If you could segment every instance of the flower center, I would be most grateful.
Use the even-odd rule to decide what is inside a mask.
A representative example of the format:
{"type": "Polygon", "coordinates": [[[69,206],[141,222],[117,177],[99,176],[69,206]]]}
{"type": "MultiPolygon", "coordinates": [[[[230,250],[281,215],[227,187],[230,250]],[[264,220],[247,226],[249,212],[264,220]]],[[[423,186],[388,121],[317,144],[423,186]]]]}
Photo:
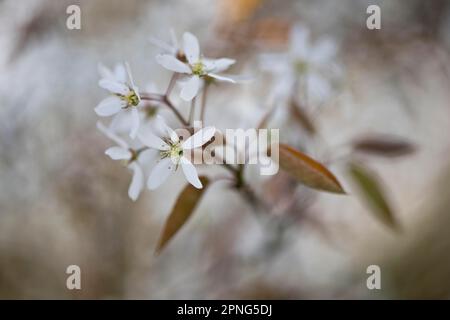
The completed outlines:
{"type": "Polygon", "coordinates": [[[192,72],[195,75],[201,76],[205,75],[204,65],[201,61],[197,62],[191,66],[192,72]]]}
{"type": "Polygon", "coordinates": [[[138,96],[134,90],[130,89],[130,90],[127,95],[123,96],[122,99],[127,102],[127,105],[130,106],[136,106],[138,105],[140,101],[138,96]]]}
{"type": "Polygon", "coordinates": [[[176,142],[178,143],[169,143],[169,147],[171,147],[167,150],[161,151],[161,157],[164,158],[171,157],[169,158],[179,160],[183,155],[183,149],[180,142],[176,142]]]}
{"type": "Polygon", "coordinates": [[[306,73],[306,72],[308,68],[308,64],[303,60],[298,60],[294,62],[294,67],[297,72],[297,73],[302,74],[306,73]]]}

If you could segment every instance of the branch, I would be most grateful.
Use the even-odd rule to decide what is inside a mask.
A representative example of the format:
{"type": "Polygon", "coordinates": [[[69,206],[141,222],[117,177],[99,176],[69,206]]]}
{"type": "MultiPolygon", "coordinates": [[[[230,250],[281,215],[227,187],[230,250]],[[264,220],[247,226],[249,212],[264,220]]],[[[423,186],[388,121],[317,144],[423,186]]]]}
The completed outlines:
{"type": "Polygon", "coordinates": [[[172,111],[182,124],[187,127],[189,124],[188,122],[181,114],[172,103],[167,96],[167,95],[154,94],[148,93],[140,93],[140,96],[141,100],[154,101],[160,102],[164,104],[172,110],[172,111]]]}

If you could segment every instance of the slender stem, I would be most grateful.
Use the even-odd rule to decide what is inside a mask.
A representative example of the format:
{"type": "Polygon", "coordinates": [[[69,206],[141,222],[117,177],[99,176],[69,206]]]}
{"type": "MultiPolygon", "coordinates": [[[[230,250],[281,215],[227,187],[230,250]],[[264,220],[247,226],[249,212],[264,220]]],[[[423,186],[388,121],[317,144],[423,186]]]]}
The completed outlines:
{"type": "Polygon", "coordinates": [[[173,89],[173,88],[178,77],[178,73],[174,73],[171,78],[167,89],[165,95],[167,97],[169,97],[170,94],[173,89]]]}
{"type": "Polygon", "coordinates": [[[163,100],[164,96],[165,95],[160,94],[156,94],[143,92],[139,92],[139,93],[141,100],[153,101],[157,101],[161,102],[163,100]]]}
{"type": "Polygon", "coordinates": [[[245,185],[243,170],[244,166],[243,165],[239,165],[237,168],[227,163],[223,163],[222,166],[226,169],[232,173],[235,179],[235,187],[238,189],[240,189],[244,187],[245,185]]]}
{"type": "Polygon", "coordinates": [[[189,122],[186,120],[185,119],[172,103],[167,96],[164,96],[163,101],[174,113],[179,120],[180,120],[185,127],[189,126],[189,122]]]}
{"type": "Polygon", "coordinates": [[[237,173],[237,169],[231,165],[226,163],[223,163],[222,166],[226,169],[232,173],[233,173],[233,174],[235,177],[237,173]]]}
{"type": "Polygon", "coordinates": [[[227,163],[223,163],[222,166],[233,174],[234,178],[234,186],[237,190],[250,205],[256,209],[262,209],[269,213],[269,209],[266,203],[260,198],[256,195],[254,191],[249,184],[246,183],[244,176],[244,172],[245,166],[241,163],[237,168],[227,163]]]}
{"type": "Polygon", "coordinates": [[[306,75],[303,79],[304,83],[304,95],[305,107],[308,108],[309,106],[309,100],[308,89],[309,91],[308,84],[308,78],[306,75]]]}
{"type": "Polygon", "coordinates": [[[142,100],[153,101],[157,101],[163,103],[172,110],[172,111],[182,124],[187,127],[189,124],[188,122],[175,107],[166,95],[140,93],[140,97],[142,100]]]}
{"type": "Polygon", "coordinates": [[[201,106],[201,110],[200,119],[202,122],[203,124],[204,120],[205,110],[206,106],[207,92],[209,85],[209,83],[207,82],[205,82],[205,85],[203,90],[201,106]]]}
{"type": "Polygon", "coordinates": [[[195,107],[196,101],[196,97],[194,97],[191,102],[191,104],[189,114],[189,120],[188,120],[190,125],[192,125],[192,124],[194,117],[195,107]]]}

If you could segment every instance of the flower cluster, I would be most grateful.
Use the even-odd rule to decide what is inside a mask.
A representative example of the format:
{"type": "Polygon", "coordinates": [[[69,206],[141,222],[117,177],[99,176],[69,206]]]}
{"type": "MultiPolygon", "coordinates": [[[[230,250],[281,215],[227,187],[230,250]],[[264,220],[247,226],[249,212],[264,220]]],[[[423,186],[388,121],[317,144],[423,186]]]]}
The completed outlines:
{"type": "MultiPolygon", "coordinates": [[[[154,190],[164,183],[170,175],[180,168],[188,182],[196,188],[203,188],[202,183],[197,172],[196,163],[191,161],[191,157],[196,151],[203,150],[212,139],[217,131],[214,127],[194,127],[194,121],[198,120],[202,123],[204,115],[204,103],[207,87],[214,82],[242,83],[250,78],[225,74],[226,70],[235,64],[236,60],[228,58],[210,59],[202,54],[198,40],[192,33],[184,32],[180,46],[173,31],[170,44],[155,38],[149,40],[162,50],[155,58],[157,63],[173,73],[167,89],[164,94],[157,93],[155,84],[144,86],[145,90],[141,91],[135,83],[128,63],[118,64],[111,70],[102,65],[99,66],[100,80],[98,85],[110,94],[96,106],[95,111],[100,117],[113,117],[108,127],[98,122],[98,129],[117,144],[104,152],[113,160],[120,160],[133,174],[128,194],[132,200],[136,200],[146,184],[148,189],[154,190]],[[185,117],[171,101],[170,96],[177,82],[181,89],[179,95],[182,100],[191,102],[190,118],[185,117]],[[171,111],[181,125],[177,130],[170,128],[160,112],[161,107],[171,111]],[[203,94],[201,115],[199,119],[194,119],[195,99],[199,94],[203,94]],[[181,136],[179,130],[188,131],[188,136],[181,136]],[[145,184],[145,177],[148,170],[148,178],[145,184]]],[[[298,81],[307,79],[313,88],[326,88],[327,82],[326,77],[322,77],[322,69],[333,60],[336,48],[333,42],[326,40],[321,40],[314,45],[310,44],[308,31],[297,25],[291,30],[289,51],[285,53],[267,54],[261,56],[262,69],[270,71],[275,77],[274,85],[269,96],[280,102],[293,95],[298,81]]],[[[235,166],[226,164],[223,166],[232,173],[236,186],[243,187],[244,165],[235,166]]],[[[234,149],[238,155],[250,154],[254,158],[252,143],[235,144],[231,141],[226,141],[228,149],[234,149]]],[[[213,150],[218,157],[226,158],[219,147],[213,150]]],[[[268,146],[258,148],[259,153],[267,151],[268,146]]]]}
{"type": "Polygon", "coordinates": [[[197,95],[202,85],[202,80],[207,80],[211,78],[221,81],[236,83],[232,76],[219,74],[235,63],[235,60],[226,58],[216,59],[209,59],[202,56],[197,38],[193,34],[186,32],[183,36],[183,51],[178,50],[174,53],[165,54],[161,54],[156,57],[158,63],[165,68],[171,71],[185,75],[185,81],[181,82],[182,89],[180,95],[183,100],[190,101],[197,95]]]}
{"type": "MultiPolygon", "coordinates": [[[[211,59],[202,55],[197,37],[188,32],[184,33],[181,46],[173,34],[170,45],[153,37],[150,41],[163,50],[156,57],[156,63],[173,73],[167,89],[164,94],[157,93],[156,86],[151,84],[141,91],[135,84],[128,63],[120,64],[111,70],[103,66],[98,67],[101,77],[98,85],[109,92],[109,96],[98,104],[94,111],[101,117],[113,117],[108,127],[98,121],[98,129],[117,144],[104,151],[111,159],[121,161],[132,173],[132,180],[128,192],[130,198],[135,201],[146,185],[148,189],[154,190],[163,184],[174,172],[181,171],[189,184],[180,195],[160,239],[157,250],[161,249],[192,213],[203,192],[198,190],[215,181],[226,181],[257,210],[269,214],[283,208],[282,214],[294,210],[297,205],[296,191],[290,190],[287,196],[281,194],[285,189],[296,189],[292,181],[320,191],[347,194],[337,177],[320,162],[307,155],[311,147],[318,149],[314,137],[321,137],[313,117],[309,115],[311,105],[318,101],[329,98],[333,88],[332,79],[340,73],[335,60],[337,48],[335,42],[327,38],[311,41],[308,30],[302,26],[296,24],[290,31],[288,49],[282,53],[268,53],[258,56],[262,71],[269,71],[273,77],[273,84],[264,98],[269,106],[256,124],[256,128],[228,130],[224,136],[213,126],[203,127],[207,90],[211,83],[238,83],[248,79],[241,76],[233,76],[223,73],[235,64],[236,60],[228,58],[211,59]],[[275,175],[281,167],[289,176],[268,181],[276,195],[274,200],[257,193],[261,190],[248,182],[245,173],[248,164],[260,164],[260,175],[275,175]],[[296,134],[291,137],[293,146],[279,142],[279,129],[269,128],[275,117],[282,115],[279,127],[284,129],[285,136],[294,131],[289,125],[294,122],[309,134],[303,136],[296,134]],[[197,163],[218,164],[227,170],[228,175],[215,175],[213,179],[198,175],[197,163]],[[185,117],[169,98],[177,82],[181,88],[179,95],[181,100],[190,102],[189,116],[185,117]],[[161,112],[162,108],[169,110],[181,125],[175,130],[169,127],[161,112]],[[194,118],[197,95],[202,95],[199,118],[194,118]],[[222,162],[209,161],[209,154],[215,160],[222,158],[222,162]],[[201,161],[196,161],[200,151],[201,161]]],[[[357,154],[363,152],[390,156],[394,153],[403,153],[414,149],[406,142],[376,137],[348,143],[350,147],[340,156],[341,162],[345,163],[353,179],[386,225],[398,230],[398,225],[376,179],[370,171],[355,160],[357,154]]],[[[282,220],[276,230],[281,233],[290,224],[282,220]]],[[[241,116],[236,123],[249,128],[241,116]]],[[[305,207],[298,207],[302,213],[305,207]]]]}
{"type": "Polygon", "coordinates": [[[202,184],[199,178],[196,167],[190,160],[191,152],[202,147],[214,137],[215,127],[192,128],[192,119],[186,120],[171,102],[169,96],[173,86],[173,82],[178,80],[181,87],[180,97],[186,101],[191,101],[211,82],[215,81],[238,82],[231,76],[220,74],[234,64],[235,60],[226,58],[216,59],[205,58],[201,53],[198,40],[193,34],[186,32],[183,36],[183,44],[182,49],[178,47],[175,36],[171,46],[155,39],[151,40],[164,50],[164,53],[156,56],[156,61],[165,68],[173,72],[172,79],[166,94],[162,95],[155,92],[154,86],[149,86],[149,91],[142,91],[136,86],[128,63],[118,64],[111,70],[103,65],[99,66],[100,79],[99,86],[108,91],[109,95],[96,106],[95,111],[99,117],[113,117],[109,126],[105,126],[102,122],[98,122],[97,126],[99,130],[117,144],[106,150],[105,154],[114,160],[120,160],[134,173],[128,192],[130,198],[135,201],[144,188],[146,167],[154,163],[149,173],[146,185],[150,190],[154,190],[166,181],[168,177],[180,167],[187,181],[196,188],[202,188],[202,184]],[[160,106],[165,106],[172,110],[184,129],[195,130],[193,134],[184,141],[177,132],[168,126],[164,118],[157,113],[160,106]],[[128,136],[120,136],[124,132],[128,132],[128,136]]]}

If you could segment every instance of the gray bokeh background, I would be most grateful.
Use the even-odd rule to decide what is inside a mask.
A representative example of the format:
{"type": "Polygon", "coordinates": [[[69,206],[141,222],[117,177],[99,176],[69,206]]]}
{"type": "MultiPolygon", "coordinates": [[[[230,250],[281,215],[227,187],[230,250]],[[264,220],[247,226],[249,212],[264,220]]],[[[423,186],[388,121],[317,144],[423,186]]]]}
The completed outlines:
{"type": "MultiPolygon", "coordinates": [[[[360,1],[356,0],[284,1],[220,0],[141,1],[95,0],[91,1],[1,0],[0,10],[0,298],[374,298],[448,298],[450,291],[449,181],[450,73],[450,3],[446,1],[360,1]],[[217,184],[209,190],[194,216],[159,257],[152,253],[165,219],[183,185],[180,176],[173,179],[156,192],[146,191],[135,204],[127,196],[130,173],[104,155],[104,150],[112,144],[95,129],[97,117],[92,108],[106,95],[98,86],[97,64],[129,61],[138,83],[154,82],[163,91],[171,75],[155,63],[154,57],[159,51],[148,42],[149,35],[168,38],[170,27],[180,36],[186,29],[196,34],[206,54],[214,57],[229,56],[238,60],[233,72],[253,74],[256,81],[242,86],[226,85],[210,92],[207,122],[223,129],[247,121],[256,121],[262,113],[268,84],[255,62],[257,54],[281,46],[283,30],[297,20],[309,27],[315,37],[332,36],[340,45],[339,59],[346,72],[339,90],[315,118],[321,133],[316,149],[338,153],[341,145],[352,138],[367,132],[391,133],[406,137],[418,146],[416,154],[402,159],[366,159],[383,180],[397,216],[404,227],[402,234],[394,234],[376,220],[354,194],[343,169],[337,163],[329,166],[351,192],[346,197],[314,192],[297,185],[304,200],[299,208],[288,213],[299,218],[279,247],[268,249],[265,244],[272,235],[255,217],[250,206],[235,193],[217,184]],[[382,30],[370,32],[365,26],[367,5],[378,3],[382,10],[382,30]],[[366,287],[366,267],[372,263],[382,267],[382,291],[369,291],[366,287]],[[66,287],[66,266],[78,264],[82,271],[82,291],[69,291],[66,287]],[[82,9],[82,30],[66,29],[66,6],[77,3],[82,9]]],[[[303,139],[282,131],[288,140],[303,139]]],[[[187,112],[187,105],[181,105],[182,112],[187,112]]]]}

